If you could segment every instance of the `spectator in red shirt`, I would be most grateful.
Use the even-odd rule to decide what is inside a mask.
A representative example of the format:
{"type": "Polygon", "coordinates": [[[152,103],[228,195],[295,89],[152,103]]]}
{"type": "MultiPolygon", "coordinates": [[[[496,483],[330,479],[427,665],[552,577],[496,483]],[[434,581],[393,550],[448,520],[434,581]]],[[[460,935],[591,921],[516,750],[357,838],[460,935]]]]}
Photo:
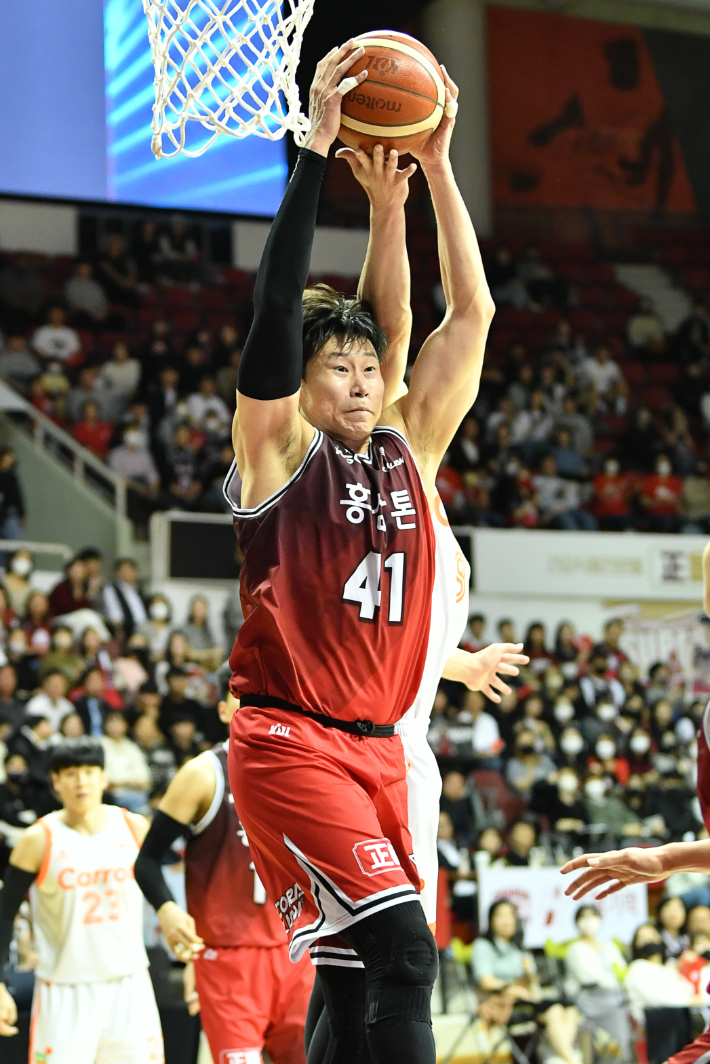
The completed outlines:
{"type": "Polygon", "coordinates": [[[604,462],[604,471],[596,474],[593,481],[593,491],[592,510],[597,518],[602,529],[612,531],[625,531],[635,526],[631,505],[631,500],[634,489],[634,476],[621,472],[619,461],[611,456],[604,462]]]}
{"type": "Polygon", "coordinates": [[[91,451],[101,459],[106,459],[108,454],[110,441],[115,428],[109,423],[99,419],[99,407],[94,401],[88,401],[83,406],[81,419],[75,423],[72,429],[72,434],[76,441],[91,451]]]}
{"type": "Polygon", "coordinates": [[[656,532],[669,533],[678,531],[683,488],[681,479],[673,474],[670,461],[666,455],[662,454],[656,459],[656,473],[642,477],[640,489],[640,501],[647,517],[650,531],[656,532]]]}

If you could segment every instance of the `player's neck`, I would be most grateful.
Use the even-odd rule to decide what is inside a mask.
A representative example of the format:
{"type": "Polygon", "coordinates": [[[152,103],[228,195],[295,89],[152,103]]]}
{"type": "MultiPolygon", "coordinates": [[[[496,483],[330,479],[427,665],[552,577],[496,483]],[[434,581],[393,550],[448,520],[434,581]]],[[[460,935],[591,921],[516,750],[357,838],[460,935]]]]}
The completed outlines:
{"type": "Polygon", "coordinates": [[[365,454],[369,448],[371,436],[369,435],[363,438],[354,439],[345,437],[329,431],[328,435],[337,442],[340,442],[355,454],[365,454]]]}
{"type": "Polygon", "coordinates": [[[81,834],[95,835],[100,833],[106,827],[107,817],[107,807],[101,803],[89,809],[74,809],[64,806],[60,817],[67,826],[81,834]]]}

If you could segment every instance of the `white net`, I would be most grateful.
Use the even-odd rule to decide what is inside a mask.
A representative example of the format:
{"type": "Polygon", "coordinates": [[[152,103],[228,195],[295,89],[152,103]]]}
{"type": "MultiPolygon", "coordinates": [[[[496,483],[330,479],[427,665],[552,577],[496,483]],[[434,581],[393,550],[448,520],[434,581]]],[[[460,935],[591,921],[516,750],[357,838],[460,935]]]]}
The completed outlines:
{"type": "Polygon", "coordinates": [[[155,70],[152,149],[157,158],[184,154],[197,157],[207,150],[218,136],[226,134],[239,138],[254,135],[275,141],[291,130],[300,144],[311,125],[301,111],[295,74],[299,59],[303,33],[311,17],[315,0],[226,0],[220,5],[209,0],[143,0],[155,70]]]}

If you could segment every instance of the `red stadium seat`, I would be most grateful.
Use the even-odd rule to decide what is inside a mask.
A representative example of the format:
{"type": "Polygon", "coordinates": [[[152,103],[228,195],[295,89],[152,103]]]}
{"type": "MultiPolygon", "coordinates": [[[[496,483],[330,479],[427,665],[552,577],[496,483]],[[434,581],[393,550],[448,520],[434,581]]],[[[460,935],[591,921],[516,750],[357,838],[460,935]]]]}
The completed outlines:
{"type": "Polygon", "coordinates": [[[650,380],[653,384],[666,385],[673,384],[679,379],[679,371],[676,364],[669,362],[656,362],[650,364],[649,373],[650,380]]]}
{"type": "Polygon", "coordinates": [[[672,397],[669,391],[665,387],[656,386],[644,389],[642,395],[643,403],[653,412],[660,412],[668,409],[672,403],[672,397]]]}

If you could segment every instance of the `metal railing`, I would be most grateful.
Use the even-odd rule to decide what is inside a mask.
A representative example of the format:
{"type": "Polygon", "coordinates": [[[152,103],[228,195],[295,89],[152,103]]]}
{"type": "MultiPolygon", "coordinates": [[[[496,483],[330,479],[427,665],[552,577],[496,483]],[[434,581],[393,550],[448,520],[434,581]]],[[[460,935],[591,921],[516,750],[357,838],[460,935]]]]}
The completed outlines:
{"type": "Polygon", "coordinates": [[[126,504],[126,480],[115,474],[108,466],[40,411],[29,403],[25,403],[23,412],[6,412],[6,416],[10,418],[15,426],[25,429],[40,449],[44,450],[72,472],[75,479],[97,492],[105,501],[114,508],[118,517],[125,518],[127,513],[126,504]]]}
{"type": "Polygon", "coordinates": [[[58,555],[66,563],[75,553],[67,544],[48,542],[29,540],[0,539],[0,552],[14,553],[16,551],[23,549],[35,554],[54,555],[58,555]]]}

